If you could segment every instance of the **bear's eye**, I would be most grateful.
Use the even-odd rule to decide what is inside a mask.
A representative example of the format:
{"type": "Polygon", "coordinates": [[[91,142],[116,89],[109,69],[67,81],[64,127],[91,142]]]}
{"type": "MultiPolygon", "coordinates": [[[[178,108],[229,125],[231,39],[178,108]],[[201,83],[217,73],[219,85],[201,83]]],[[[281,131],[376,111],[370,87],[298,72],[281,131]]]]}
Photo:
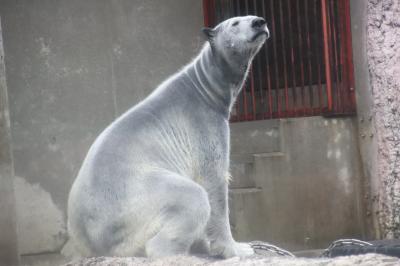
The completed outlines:
{"type": "Polygon", "coordinates": [[[232,26],[237,26],[239,23],[239,21],[237,21],[233,23],[232,26]]]}

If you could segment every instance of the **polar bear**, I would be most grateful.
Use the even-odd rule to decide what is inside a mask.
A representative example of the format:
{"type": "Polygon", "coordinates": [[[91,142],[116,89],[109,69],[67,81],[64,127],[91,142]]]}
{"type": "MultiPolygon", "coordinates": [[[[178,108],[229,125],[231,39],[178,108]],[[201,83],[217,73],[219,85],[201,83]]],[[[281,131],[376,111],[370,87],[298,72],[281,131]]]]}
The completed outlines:
{"type": "Polygon", "coordinates": [[[116,120],[101,133],[90,148],[69,194],[68,207],[68,227],[71,240],[83,256],[146,256],[152,258],[188,253],[194,246],[201,247],[210,254],[225,257],[253,255],[253,250],[248,244],[235,242],[231,233],[228,214],[228,180],[230,140],[229,121],[230,110],[246,78],[251,61],[270,35],[264,19],[256,16],[244,16],[229,19],[212,28],[207,28],[203,30],[208,39],[198,56],[189,64],[164,82],[151,94],[116,120]]]}

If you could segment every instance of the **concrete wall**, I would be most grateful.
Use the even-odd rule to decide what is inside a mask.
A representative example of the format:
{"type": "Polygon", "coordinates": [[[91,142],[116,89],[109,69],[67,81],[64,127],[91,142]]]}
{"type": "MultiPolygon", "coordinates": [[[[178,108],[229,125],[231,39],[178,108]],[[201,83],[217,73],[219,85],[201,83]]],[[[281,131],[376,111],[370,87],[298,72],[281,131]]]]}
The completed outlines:
{"type": "Polygon", "coordinates": [[[363,199],[365,207],[365,217],[367,238],[372,239],[380,238],[380,229],[378,219],[378,200],[380,181],[377,177],[377,159],[378,149],[375,124],[375,117],[372,106],[374,102],[370,82],[367,53],[367,27],[368,23],[367,10],[367,1],[363,0],[351,0],[351,23],[355,80],[357,106],[360,152],[363,166],[364,184],[363,182],[364,195],[363,199]]]}
{"type": "Polygon", "coordinates": [[[202,42],[200,31],[202,24],[202,14],[201,1],[193,0],[135,0],[79,0],[65,1],[43,0],[2,0],[0,4],[0,13],[2,17],[6,66],[10,104],[11,127],[13,138],[13,155],[15,162],[15,184],[19,233],[18,242],[21,254],[57,252],[66,241],[66,208],[68,192],[83,159],[94,138],[117,116],[151,92],[155,86],[190,60],[198,51],[202,42]]]}
{"type": "Polygon", "coordinates": [[[360,201],[361,195],[362,174],[358,148],[357,129],[352,118],[328,119],[319,117],[290,119],[240,123],[232,124],[232,156],[233,160],[232,173],[234,180],[232,184],[233,189],[231,193],[232,201],[231,217],[234,235],[243,240],[262,239],[291,250],[301,250],[327,247],[333,240],[340,238],[362,238],[364,229],[362,218],[363,209],[360,201]],[[254,143],[258,144],[256,148],[252,148],[254,143]]]}
{"type": "Polygon", "coordinates": [[[375,153],[376,157],[375,164],[375,176],[372,176],[372,192],[377,193],[376,202],[376,213],[379,223],[381,237],[390,238],[400,238],[400,74],[400,2],[391,0],[367,0],[367,56],[371,88],[370,92],[373,100],[372,109],[372,120],[375,131],[377,147],[375,153]]]}
{"type": "Polygon", "coordinates": [[[4,58],[2,34],[1,24],[0,26],[0,266],[10,266],[17,265],[19,260],[17,245],[16,219],[15,200],[13,184],[13,163],[11,150],[10,117],[9,119],[8,99],[5,73],[4,58]]]}
{"type": "Polygon", "coordinates": [[[360,149],[364,167],[365,183],[365,198],[367,209],[366,216],[368,224],[369,238],[398,238],[400,234],[400,203],[399,199],[400,177],[399,173],[400,153],[400,111],[400,75],[400,45],[398,41],[400,37],[400,2],[388,0],[378,1],[351,0],[353,40],[357,95],[360,137],[360,149]]]}

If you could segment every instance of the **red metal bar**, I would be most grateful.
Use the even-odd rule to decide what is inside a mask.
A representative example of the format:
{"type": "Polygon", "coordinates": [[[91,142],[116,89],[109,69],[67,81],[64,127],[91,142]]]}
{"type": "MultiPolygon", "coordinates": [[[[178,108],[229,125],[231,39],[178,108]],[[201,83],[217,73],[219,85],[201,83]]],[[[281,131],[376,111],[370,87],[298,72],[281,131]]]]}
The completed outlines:
{"type": "MultiPolygon", "coordinates": [[[[250,117],[248,113],[248,109],[247,94],[247,82],[246,82],[243,89],[243,93],[244,109],[244,120],[248,121],[249,119],[250,121],[250,117]]],[[[248,14],[248,2],[249,1],[245,0],[245,7],[248,14]]],[[[250,77],[252,74],[253,73],[249,73],[250,77]]]]}
{"type": "MultiPolygon", "coordinates": [[[[302,56],[300,56],[300,60],[301,80],[301,92],[302,104],[303,114],[307,113],[306,112],[305,99],[305,90],[304,69],[304,65],[302,56]]],[[[297,16],[297,26],[298,32],[299,50],[299,54],[302,55],[303,53],[302,40],[302,36],[301,32],[302,32],[301,26],[300,13],[300,9],[299,0],[296,0],[297,16]]]]}
{"type": "Polygon", "coordinates": [[[249,70],[250,80],[251,97],[252,101],[252,118],[254,121],[257,113],[256,110],[256,101],[255,96],[254,83],[254,79],[253,66],[250,66],[250,72],[249,70]]]}
{"type": "Polygon", "coordinates": [[[239,11],[240,7],[239,4],[239,0],[235,0],[237,1],[231,0],[234,1],[234,2],[233,4],[234,14],[235,16],[239,16],[239,11]]]}
{"type": "Polygon", "coordinates": [[[247,93],[246,84],[244,84],[242,89],[243,105],[245,120],[249,119],[248,118],[248,114],[247,99],[247,93]]]}
{"type": "Polygon", "coordinates": [[[334,110],[336,111],[340,111],[341,109],[341,84],[339,78],[339,67],[338,60],[339,54],[337,44],[338,34],[340,34],[337,30],[336,20],[335,13],[335,5],[334,1],[330,1],[329,16],[330,17],[331,33],[333,45],[333,63],[335,67],[332,69],[334,70],[335,86],[336,97],[334,100],[334,110]]]}
{"type": "Polygon", "coordinates": [[[345,111],[347,104],[346,95],[349,87],[348,84],[347,74],[346,72],[347,68],[344,63],[346,54],[345,25],[344,26],[345,19],[343,15],[344,8],[343,5],[343,1],[338,1],[336,8],[338,19],[338,31],[337,31],[339,51],[339,66],[338,70],[339,74],[340,84],[337,89],[340,91],[340,96],[338,100],[339,102],[339,108],[334,112],[343,113],[347,112],[345,111]]]}
{"type": "MultiPolygon", "coordinates": [[[[251,64],[249,72],[250,80],[250,89],[252,104],[252,119],[254,120],[256,116],[256,106],[255,99],[254,84],[253,67],[251,64]]],[[[249,14],[249,0],[245,0],[245,6],[246,14],[249,14]]],[[[250,116],[249,119],[251,119],[250,116]]]]}
{"type": "Polygon", "coordinates": [[[205,25],[211,27],[221,20],[229,15],[262,14],[271,24],[271,31],[272,39],[265,44],[265,49],[255,58],[254,63],[251,67],[249,80],[245,83],[242,93],[235,104],[236,115],[232,115],[231,121],[255,120],[259,119],[314,115],[323,113],[331,115],[354,113],[355,109],[354,77],[353,70],[350,22],[349,0],[310,0],[305,0],[300,4],[301,0],[260,0],[203,0],[204,18],[205,25]],[[326,96],[323,90],[324,72],[326,80],[326,96]],[[300,87],[301,93],[300,100],[297,87],[300,87]],[[232,13],[232,5],[236,8],[232,13]],[[315,90],[319,90],[316,97],[315,90]]]}
{"type": "Polygon", "coordinates": [[[327,0],[327,12],[328,32],[328,38],[329,52],[331,76],[331,84],[332,92],[331,90],[332,95],[331,99],[332,101],[332,110],[330,111],[330,115],[332,115],[335,111],[336,110],[335,105],[335,89],[334,78],[335,74],[334,73],[335,69],[334,60],[334,55],[332,51],[333,49],[332,30],[331,21],[330,8],[329,1],[333,1],[331,0],[327,0]]]}
{"type": "Polygon", "coordinates": [[[236,116],[237,118],[240,114],[240,105],[241,97],[237,96],[236,102],[235,104],[236,116]]]}
{"type": "Polygon", "coordinates": [[[347,109],[348,101],[346,98],[348,89],[349,88],[348,84],[347,73],[346,74],[347,68],[345,65],[346,48],[345,35],[345,28],[344,21],[345,23],[344,12],[343,1],[339,1],[337,9],[338,19],[338,23],[339,23],[338,27],[339,49],[339,59],[340,65],[339,63],[340,70],[339,68],[340,82],[341,84],[339,88],[342,91],[340,92],[341,98],[340,100],[342,104],[339,112],[343,113],[347,109]]]}
{"type": "Polygon", "coordinates": [[[307,55],[308,75],[308,87],[309,91],[310,111],[311,115],[313,115],[314,99],[313,83],[313,79],[311,61],[311,51],[310,32],[310,28],[309,23],[310,25],[308,10],[309,7],[308,0],[304,0],[305,15],[306,29],[306,33],[307,55]]]}
{"type": "MultiPolygon", "coordinates": [[[[259,110],[257,114],[259,114],[261,119],[265,119],[264,113],[265,115],[264,109],[266,108],[264,99],[263,90],[263,79],[260,77],[262,77],[261,60],[260,55],[257,55],[255,59],[255,63],[252,64],[255,65],[257,70],[258,80],[258,84],[257,88],[259,93],[259,100],[260,104],[259,105],[261,110],[259,110]]],[[[257,11],[259,10],[257,7],[257,0],[253,0],[253,5],[254,13],[255,15],[259,15],[257,11]]],[[[263,51],[260,51],[260,53],[261,55],[263,51]]]]}
{"type": "Polygon", "coordinates": [[[332,101],[332,93],[331,72],[330,60],[329,47],[329,40],[327,11],[327,7],[326,0],[321,0],[321,8],[322,16],[324,47],[324,63],[325,67],[326,83],[326,90],[328,101],[328,111],[332,111],[333,104],[332,101]]]}
{"type": "MultiPolygon", "coordinates": [[[[267,88],[266,92],[267,94],[266,96],[268,100],[268,117],[271,118],[272,118],[272,103],[271,84],[270,72],[269,55],[269,42],[268,40],[265,44],[265,52],[266,72],[266,82],[267,88]]],[[[266,12],[265,1],[262,1],[262,15],[266,20],[266,12]]]]}
{"type": "MultiPolygon", "coordinates": [[[[323,106],[322,93],[322,84],[321,71],[321,67],[320,60],[321,60],[319,47],[318,47],[317,43],[318,43],[316,39],[313,43],[314,43],[314,48],[315,48],[314,52],[316,55],[317,73],[318,91],[319,105],[319,109],[318,113],[320,114],[322,111],[323,106]]],[[[313,10],[314,24],[314,28],[316,36],[318,36],[319,30],[317,18],[317,1],[319,0],[314,0],[313,10]]]]}
{"type": "Polygon", "coordinates": [[[354,73],[353,59],[352,46],[351,22],[350,17],[350,2],[345,0],[342,0],[344,4],[344,13],[346,29],[345,35],[346,37],[346,56],[347,60],[346,64],[348,68],[348,71],[346,72],[348,76],[348,81],[349,87],[346,89],[349,93],[350,107],[347,112],[355,112],[356,108],[355,88],[354,73]]]}
{"type": "Polygon", "coordinates": [[[231,17],[234,16],[234,12],[233,1],[231,0],[227,1],[229,2],[229,11],[230,13],[229,14],[231,17]]]}
{"type": "Polygon", "coordinates": [[[283,0],[280,0],[279,3],[280,22],[281,34],[281,48],[283,59],[283,63],[284,89],[285,107],[285,111],[289,111],[289,102],[288,89],[287,70],[286,54],[285,39],[284,37],[286,33],[285,32],[284,26],[282,4],[283,0]]]}
{"type": "Polygon", "coordinates": [[[293,100],[293,108],[294,114],[296,117],[297,109],[297,99],[296,82],[295,63],[295,58],[293,40],[292,17],[290,4],[289,0],[287,0],[288,14],[287,19],[288,17],[289,33],[288,31],[290,49],[291,69],[292,79],[292,83],[291,88],[292,86],[293,100]]]}
{"type": "Polygon", "coordinates": [[[203,0],[203,7],[204,25],[207,27],[211,27],[214,25],[215,21],[214,22],[215,14],[215,4],[214,0],[203,0]]]}
{"type": "MultiPolygon", "coordinates": [[[[236,100],[236,113],[237,119],[238,121],[242,120],[240,118],[243,113],[245,109],[245,97],[244,97],[240,97],[240,95],[239,94],[236,100]]],[[[236,11],[235,15],[239,15],[240,11],[240,0],[236,0],[235,3],[236,3],[235,7],[236,11]]],[[[245,96],[246,93],[245,90],[246,89],[244,83],[243,85],[242,92],[244,96],[245,96]]],[[[246,107],[247,109],[247,106],[246,107]]],[[[247,110],[246,111],[247,113],[247,110]]]]}
{"type": "MultiPolygon", "coordinates": [[[[276,93],[275,94],[277,109],[279,117],[280,117],[281,111],[281,106],[279,92],[279,84],[278,67],[277,48],[276,41],[276,37],[272,38],[273,48],[274,61],[275,79],[276,86],[275,89],[276,93]]],[[[276,34],[274,10],[273,0],[271,0],[270,3],[270,7],[272,18],[271,25],[272,23],[272,32],[273,36],[277,36],[276,34]]]]}

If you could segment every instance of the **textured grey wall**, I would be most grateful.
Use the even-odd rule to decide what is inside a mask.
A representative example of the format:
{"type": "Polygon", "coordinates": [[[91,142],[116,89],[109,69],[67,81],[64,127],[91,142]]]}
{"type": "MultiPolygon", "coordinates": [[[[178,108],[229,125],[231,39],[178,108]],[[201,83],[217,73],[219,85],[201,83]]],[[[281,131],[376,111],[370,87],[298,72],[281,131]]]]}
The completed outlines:
{"type": "Polygon", "coordinates": [[[367,6],[367,54],[373,103],[372,113],[373,123],[376,133],[376,139],[377,145],[375,165],[375,175],[372,189],[376,194],[377,215],[381,231],[381,237],[394,238],[400,238],[400,73],[400,2],[392,0],[369,0],[367,6]]]}
{"type": "Polygon", "coordinates": [[[357,129],[352,118],[327,119],[320,117],[275,120],[232,124],[232,138],[236,139],[232,148],[234,163],[232,176],[248,182],[234,180],[232,186],[237,188],[231,191],[232,202],[231,215],[234,235],[243,240],[262,239],[291,250],[301,250],[327,247],[332,241],[341,238],[362,238],[364,228],[361,199],[361,166],[358,149],[357,129]],[[250,157],[246,147],[253,142],[259,143],[258,148],[250,157]]]}
{"type": "Polygon", "coordinates": [[[365,179],[365,195],[364,199],[367,204],[366,218],[369,238],[375,238],[400,237],[400,203],[399,199],[400,177],[399,167],[400,163],[400,97],[400,63],[400,45],[398,41],[400,37],[400,2],[391,0],[377,1],[351,0],[353,43],[357,98],[357,108],[359,118],[360,150],[363,162],[365,179]]]}
{"type": "Polygon", "coordinates": [[[140,0],[91,0],[83,1],[25,0],[21,1],[5,0],[0,2],[0,13],[3,18],[3,28],[13,141],[13,154],[15,162],[15,182],[19,235],[19,245],[21,254],[58,251],[64,243],[66,236],[65,212],[68,192],[90,144],[106,125],[153,90],[156,85],[190,60],[200,48],[201,42],[202,10],[201,1],[195,0],[140,0]]]}

